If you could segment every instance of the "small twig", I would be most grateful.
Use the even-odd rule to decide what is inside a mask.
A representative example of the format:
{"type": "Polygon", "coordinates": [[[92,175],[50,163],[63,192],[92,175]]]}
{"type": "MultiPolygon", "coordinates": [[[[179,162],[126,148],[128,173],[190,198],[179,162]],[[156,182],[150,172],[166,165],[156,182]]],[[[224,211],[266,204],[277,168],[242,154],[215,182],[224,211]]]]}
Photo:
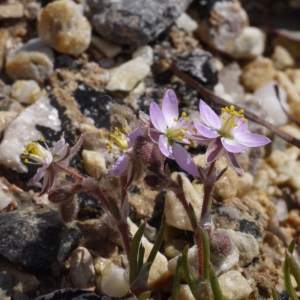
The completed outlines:
{"type": "MultiPolygon", "coordinates": [[[[174,73],[174,74],[185,82],[193,87],[201,94],[204,99],[212,102],[217,105],[221,107],[229,106],[232,104],[228,102],[209,91],[205,88],[199,83],[191,77],[179,69],[172,63],[169,69],[174,73]]],[[[244,111],[244,117],[250,120],[267,128],[286,141],[290,143],[299,148],[300,148],[300,140],[295,138],[276,127],[263,119],[260,118],[254,114],[248,111],[244,111]]],[[[238,111],[242,107],[235,105],[235,106],[238,111]]]]}

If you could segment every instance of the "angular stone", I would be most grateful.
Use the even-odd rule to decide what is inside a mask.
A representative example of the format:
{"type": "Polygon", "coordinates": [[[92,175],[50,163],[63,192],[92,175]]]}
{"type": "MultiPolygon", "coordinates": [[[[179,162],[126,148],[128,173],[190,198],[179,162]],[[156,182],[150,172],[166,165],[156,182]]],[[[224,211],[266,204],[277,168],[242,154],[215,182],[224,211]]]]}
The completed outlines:
{"type": "Polygon", "coordinates": [[[89,0],[88,3],[93,14],[92,22],[95,29],[99,34],[109,41],[122,45],[137,46],[144,45],[153,40],[173,23],[176,19],[187,7],[192,1],[190,0],[168,0],[162,1],[156,0],[152,1],[144,0],[138,1],[124,0],[120,1],[106,0],[89,0]]]}
{"type": "Polygon", "coordinates": [[[253,96],[252,103],[258,103],[261,110],[263,112],[270,118],[272,119],[274,125],[278,126],[286,124],[288,120],[288,118],[281,106],[282,105],[288,112],[287,94],[283,88],[278,84],[272,80],[266,84],[262,86],[254,92],[253,96]],[[277,94],[274,87],[277,84],[280,100],[280,102],[278,101],[277,94]]]}
{"type": "Polygon", "coordinates": [[[257,240],[252,235],[236,231],[230,229],[230,230],[227,231],[230,236],[231,237],[239,252],[239,266],[244,267],[251,263],[255,257],[256,258],[259,254],[259,246],[257,240]]]}
{"type": "Polygon", "coordinates": [[[241,78],[241,82],[247,90],[255,90],[267,83],[274,77],[275,73],[272,62],[270,59],[266,58],[260,58],[248,64],[243,68],[241,78]]]}
{"type": "Polygon", "coordinates": [[[295,63],[295,62],[293,58],[289,52],[283,47],[279,45],[278,44],[275,48],[271,58],[273,62],[275,68],[279,70],[282,70],[289,67],[293,67],[295,63]]]}
{"type": "Polygon", "coordinates": [[[91,176],[93,177],[94,176],[98,177],[107,173],[107,170],[104,156],[100,152],[85,150],[82,151],[82,156],[84,163],[86,172],[91,176]]]}
{"type": "Polygon", "coordinates": [[[14,211],[0,214],[0,251],[1,255],[18,265],[32,272],[45,274],[49,269],[52,263],[63,261],[72,249],[79,243],[80,233],[77,227],[69,228],[61,222],[57,211],[51,211],[39,213],[32,211],[14,211]]]}
{"type": "Polygon", "coordinates": [[[1,19],[16,18],[22,18],[24,13],[24,8],[22,3],[18,2],[11,2],[13,3],[1,4],[0,7],[0,21],[1,19]]]}
{"type": "Polygon", "coordinates": [[[224,274],[223,274],[218,278],[221,290],[223,294],[224,300],[238,300],[247,299],[252,291],[252,289],[246,279],[242,276],[240,272],[233,270],[231,270],[224,274]]]}
{"type": "Polygon", "coordinates": [[[235,39],[239,36],[244,28],[248,26],[248,19],[247,14],[241,5],[239,1],[203,1],[199,1],[200,5],[209,6],[205,8],[207,9],[199,8],[199,13],[208,12],[203,19],[197,24],[199,25],[196,33],[201,39],[210,45],[214,48],[225,53],[230,54],[232,53],[234,47],[234,43],[235,39]]]}
{"type": "Polygon", "coordinates": [[[147,45],[146,46],[142,46],[137,49],[133,54],[132,57],[134,58],[139,57],[143,58],[145,62],[151,66],[153,63],[153,48],[147,45]]]}
{"type": "Polygon", "coordinates": [[[11,96],[18,101],[22,103],[29,104],[31,104],[35,102],[41,95],[41,90],[39,86],[36,81],[32,80],[18,80],[12,85],[11,92],[11,96]]]}
{"type": "Polygon", "coordinates": [[[38,21],[38,32],[39,36],[43,41],[46,44],[52,47],[59,52],[77,56],[86,50],[90,44],[91,36],[91,27],[88,21],[79,11],[74,1],[66,0],[59,0],[48,4],[43,10],[38,21]]]}
{"type": "Polygon", "coordinates": [[[212,89],[216,85],[218,81],[218,72],[216,67],[215,62],[212,56],[209,52],[197,48],[194,51],[181,53],[175,56],[174,60],[174,64],[181,70],[187,73],[194,78],[208,89],[212,89]]]}
{"type": "Polygon", "coordinates": [[[259,28],[253,27],[245,27],[239,36],[234,40],[234,44],[232,52],[230,55],[237,59],[244,58],[254,58],[260,56],[264,51],[265,45],[265,41],[266,37],[263,31],[262,32],[259,28]]]}
{"type": "Polygon", "coordinates": [[[126,282],[124,278],[124,274],[125,270],[116,265],[112,262],[108,262],[102,271],[101,274],[101,279],[99,283],[97,279],[97,285],[103,293],[111,297],[118,298],[125,296],[128,292],[130,287],[128,283],[126,282]]]}
{"type": "Polygon", "coordinates": [[[132,90],[135,86],[149,74],[150,70],[149,65],[145,62],[143,58],[137,57],[127,62],[112,70],[110,80],[106,86],[106,90],[111,91],[123,91],[128,92],[132,90]]]}
{"type": "Polygon", "coordinates": [[[5,69],[7,74],[10,78],[14,80],[21,79],[31,79],[38,80],[42,79],[49,78],[53,71],[53,67],[54,55],[52,50],[48,47],[43,44],[40,39],[36,38],[31,40],[26,44],[17,49],[11,50],[7,53],[5,69]]]}
{"type": "Polygon", "coordinates": [[[275,73],[274,80],[276,81],[284,88],[287,94],[287,98],[288,102],[294,103],[292,102],[299,103],[300,101],[300,94],[298,93],[296,85],[292,82],[286,73],[282,71],[278,71],[275,73]]]}
{"type": "Polygon", "coordinates": [[[114,57],[122,51],[122,47],[120,47],[120,46],[107,41],[99,37],[94,35],[91,39],[91,45],[93,46],[103,53],[107,58],[112,58],[114,57]]]}
{"type": "Polygon", "coordinates": [[[87,289],[92,286],[93,286],[93,282],[95,275],[95,271],[92,257],[86,248],[82,247],[77,247],[72,253],[70,257],[70,272],[72,283],[74,287],[83,289],[87,289]]]}
{"type": "Polygon", "coordinates": [[[180,28],[181,28],[188,33],[191,33],[197,29],[198,25],[196,21],[191,18],[188,14],[184,13],[183,13],[177,18],[176,23],[176,25],[180,28]]]}

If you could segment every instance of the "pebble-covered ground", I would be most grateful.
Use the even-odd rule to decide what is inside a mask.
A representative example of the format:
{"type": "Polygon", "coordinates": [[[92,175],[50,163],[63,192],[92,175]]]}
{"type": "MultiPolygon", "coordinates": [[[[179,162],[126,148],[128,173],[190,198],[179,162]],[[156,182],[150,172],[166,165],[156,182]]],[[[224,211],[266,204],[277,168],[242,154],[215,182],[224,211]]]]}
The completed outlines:
{"type": "MultiPolygon", "coordinates": [[[[41,185],[27,186],[28,181],[36,172],[36,166],[24,164],[20,158],[26,144],[43,136],[50,147],[64,131],[66,140],[72,147],[84,132],[84,141],[80,151],[70,163],[84,175],[105,175],[119,154],[115,151],[110,155],[106,145],[111,131],[108,110],[113,103],[126,104],[136,111],[148,112],[150,103],[154,101],[160,104],[166,89],[174,89],[181,109],[200,121],[198,106],[201,97],[219,114],[221,106],[215,99],[220,99],[235,104],[256,115],[249,122],[251,131],[269,137],[273,142],[265,147],[248,150],[238,158],[246,174],[241,176],[230,167],[216,184],[213,195],[212,215],[216,235],[224,235],[230,239],[230,246],[224,252],[219,244],[211,242],[211,260],[226,300],[255,299],[271,299],[271,288],[277,289],[281,300],[288,299],[283,280],[283,264],[287,247],[300,231],[300,33],[300,0],[259,1],[215,0],[208,1],[176,0],[75,0],[42,1],[36,0],[11,0],[0,2],[0,271],[0,300],[55,300],[128,299],[132,297],[126,277],[126,261],[118,233],[111,219],[97,200],[84,193],[78,195],[78,214],[74,222],[66,224],[62,222],[56,206],[48,200],[47,194],[39,196],[41,185]],[[278,85],[278,94],[274,88],[274,84],[278,85]]],[[[167,224],[163,244],[153,264],[148,281],[152,299],[168,299],[171,295],[177,259],[186,245],[190,246],[188,261],[191,266],[195,266],[197,259],[190,222],[175,194],[165,190],[152,191],[140,178],[129,190],[130,214],[130,233],[134,234],[141,222],[148,221],[142,242],[148,255],[156,238],[162,215],[165,210],[167,224]]],[[[184,190],[198,217],[202,206],[203,184],[183,175],[184,190]]],[[[188,149],[199,166],[205,166],[205,148],[199,146],[188,149]]],[[[186,283],[182,279],[179,294],[181,300],[194,299],[186,283]]],[[[217,169],[221,170],[229,164],[224,157],[218,160],[217,169]]],[[[299,247],[297,243],[294,256],[300,264],[299,247]]],[[[171,171],[180,171],[173,161],[169,161],[171,171]]]]}

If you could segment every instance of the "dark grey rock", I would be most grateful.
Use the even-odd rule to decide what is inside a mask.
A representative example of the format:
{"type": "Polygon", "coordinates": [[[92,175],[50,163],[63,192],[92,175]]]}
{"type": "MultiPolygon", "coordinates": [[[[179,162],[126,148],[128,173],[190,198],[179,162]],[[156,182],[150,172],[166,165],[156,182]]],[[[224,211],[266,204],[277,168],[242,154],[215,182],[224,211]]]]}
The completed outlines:
{"type": "Polygon", "coordinates": [[[191,52],[183,52],[174,57],[174,63],[178,68],[192,77],[201,84],[208,89],[212,90],[214,86],[218,83],[218,72],[212,55],[208,52],[201,49],[196,49],[191,52]]]}
{"type": "Polygon", "coordinates": [[[111,300],[111,298],[106,296],[100,295],[98,295],[92,292],[84,290],[74,289],[61,289],[46,295],[40,296],[35,299],[36,300],[111,300]]]}
{"type": "Polygon", "coordinates": [[[11,261],[31,272],[45,274],[53,262],[60,262],[64,260],[73,248],[78,245],[80,238],[80,230],[76,227],[67,227],[60,219],[57,211],[50,211],[38,213],[32,211],[23,212],[17,211],[0,214],[0,254],[11,261]]]}
{"type": "Polygon", "coordinates": [[[0,275],[0,299],[3,300],[9,300],[11,296],[12,292],[12,280],[11,276],[7,273],[5,272],[1,272],[0,275]]]}
{"type": "Polygon", "coordinates": [[[155,39],[173,23],[187,7],[192,1],[190,0],[141,0],[137,1],[127,0],[114,1],[110,0],[88,0],[88,3],[93,14],[92,19],[93,26],[96,31],[106,39],[117,44],[133,46],[137,46],[145,44],[155,39]]]}
{"type": "Polygon", "coordinates": [[[29,300],[29,297],[23,293],[21,292],[17,292],[13,295],[12,300],[29,300]]]}

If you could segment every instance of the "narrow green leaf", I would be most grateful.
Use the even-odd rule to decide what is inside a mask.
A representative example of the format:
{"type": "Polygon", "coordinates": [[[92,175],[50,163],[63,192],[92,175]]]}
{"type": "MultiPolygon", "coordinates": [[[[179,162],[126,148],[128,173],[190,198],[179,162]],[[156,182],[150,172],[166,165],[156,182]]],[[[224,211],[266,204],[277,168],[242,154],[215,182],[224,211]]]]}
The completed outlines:
{"type": "Polygon", "coordinates": [[[155,242],[147,260],[147,262],[149,262],[151,263],[150,268],[152,264],[162,243],[164,235],[166,223],[166,219],[164,213],[162,217],[160,229],[155,242]]]}
{"type": "Polygon", "coordinates": [[[138,258],[138,253],[141,239],[143,235],[145,229],[146,223],[143,223],[138,230],[134,236],[132,240],[131,246],[130,249],[129,266],[130,268],[129,277],[129,281],[131,285],[139,274],[137,258],[138,258]]]}
{"type": "Polygon", "coordinates": [[[180,285],[181,275],[181,257],[179,257],[177,262],[175,275],[174,277],[173,290],[172,288],[171,300],[177,300],[178,298],[180,285]]]}
{"type": "Polygon", "coordinates": [[[202,243],[203,255],[203,260],[204,278],[209,284],[210,282],[210,265],[209,267],[210,261],[210,247],[208,237],[206,232],[200,227],[198,227],[199,229],[200,234],[202,243]]]}
{"type": "MultiPolygon", "coordinates": [[[[290,268],[288,263],[287,254],[284,263],[283,272],[284,270],[284,280],[286,288],[291,300],[298,300],[298,297],[295,292],[292,286],[292,284],[290,274],[290,268]]],[[[293,240],[290,244],[288,248],[288,252],[293,253],[295,245],[295,240],[293,240]]]]}
{"type": "Polygon", "coordinates": [[[138,269],[138,273],[142,267],[144,260],[145,249],[143,245],[141,244],[140,244],[138,256],[138,263],[137,261],[138,269]]]}
{"type": "Polygon", "coordinates": [[[223,296],[219,283],[218,279],[216,275],[213,267],[211,263],[209,263],[210,275],[210,282],[213,295],[214,299],[217,300],[223,300],[223,296]]]}
{"type": "Polygon", "coordinates": [[[272,289],[272,294],[273,300],[279,300],[278,294],[276,290],[274,289],[272,289]]]}
{"type": "Polygon", "coordinates": [[[300,269],[296,261],[290,252],[286,252],[286,258],[290,268],[290,270],[296,281],[298,286],[298,289],[300,289],[300,269]]]}
{"type": "Polygon", "coordinates": [[[147,285],[149,276],[149,272],[150,266],[149,268],[150,263],[149,262],[145,262],[143,265],[134,281],[131,283],[130,287],[132,291],[135,295],[140,295],[140,294],[145,292],[148,288],[147,285]]]}
{"type": "Polygon", "coordinates": [[[138,300],[146,300],[150,298],[151,292],[152,291],[148,291],[143,293],[138,297],[138,300]]]}
{"type": "Polygon", "coordinates": [[[182,253],[182,272],[184,276],[185,280],[189,286],[191,290],[192,290],[194,283],[193,278],[191,277],[188,265],[188,244],[184,249],[182,253]]]}

